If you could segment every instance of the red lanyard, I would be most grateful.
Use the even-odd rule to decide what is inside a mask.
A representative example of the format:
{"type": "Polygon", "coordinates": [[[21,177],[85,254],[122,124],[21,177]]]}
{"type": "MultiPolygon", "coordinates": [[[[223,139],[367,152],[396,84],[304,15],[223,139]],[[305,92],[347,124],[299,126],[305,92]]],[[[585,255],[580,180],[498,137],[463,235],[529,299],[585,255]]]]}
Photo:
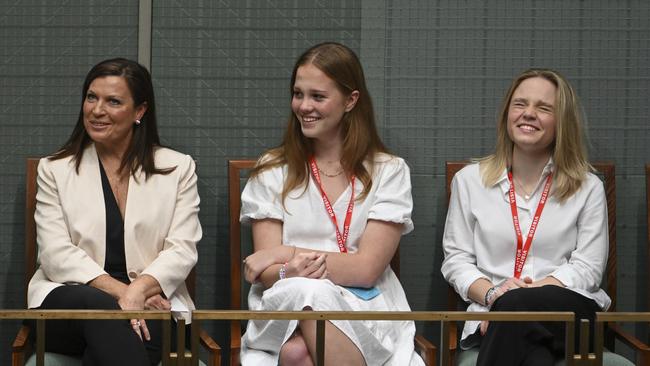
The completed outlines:
{"type": "Polygon", "coordinates": [[[517,238],[517,248],[515,260],[514,273],[514,278],[520,278],[523,268],[525,262],[543,210],[546,203],[552,182],[552,172],[548,175],[541,198],[539,202],[532,222],[529,230],[525,244],[524,244],[520,227],[513,180],[511,171],[508,171],[508,177],[510,185],[509,194],[509,198],[514,226],[517,238]]]}
{"type": "Polygon", "coordinates": [[[346,242],[347,242],[354,204],[354,193],[355,176],[350,177],[351,185],[351,195],[347,210],[346,216],[344,222],[344,227],[343,234],[340,233],[335,213],[329,200],[323,188],[317,165],[313,156],[310,159],[310,165],[313,176],[317,183],[322,196],[325,208],[335,227],[336,237],[340,252],[347,253],[346,242]]]}

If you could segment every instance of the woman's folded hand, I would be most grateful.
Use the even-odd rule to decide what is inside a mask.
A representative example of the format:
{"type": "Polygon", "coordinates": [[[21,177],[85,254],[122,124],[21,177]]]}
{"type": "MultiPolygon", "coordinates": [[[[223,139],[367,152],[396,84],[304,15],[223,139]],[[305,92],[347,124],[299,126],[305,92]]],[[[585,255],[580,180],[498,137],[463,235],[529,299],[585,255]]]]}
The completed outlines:
{"type": "Polygon", "coordinates": [[[292,258],[286,265],[286,277],[302,277],[318,279],[325,278],[327,271],[327,253],[308,252],[310,253],[299,253],[292,258]]]}
{"type": "Polygon", "coordinates": [[[147,310],[171,310],[171,302],[163,297],[159,294],[146,298],[144,308],[147,310]]]}

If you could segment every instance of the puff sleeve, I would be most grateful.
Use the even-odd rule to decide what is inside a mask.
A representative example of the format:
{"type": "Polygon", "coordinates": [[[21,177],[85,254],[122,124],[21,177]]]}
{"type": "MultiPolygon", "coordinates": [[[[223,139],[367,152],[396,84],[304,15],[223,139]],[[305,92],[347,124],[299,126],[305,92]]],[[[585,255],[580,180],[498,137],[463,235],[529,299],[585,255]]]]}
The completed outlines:
{"type": "Polygon", "coordinates": [[[414,227],[411,217],[413,206],[411,190],[410,171],[408,166],[403,159],[396,157],[392,157],[388,161],[381,163],[375,167],[381,171],[375,177],[374,186],[376,183],[374,201],[369,210],[368,219],[378,220],[403,224],[402,235],[406,234],[412,231],[414,227]]]}
{"type": "Polygon", "coordinates": [[[283,208],[281,194],[283,187],[283,167],[275,167],[261,172],[257,175],[249,179],[241,195],[241,203],[240,222],[245,223],[258,219],[274,219],[283,220],[283,208]]]}

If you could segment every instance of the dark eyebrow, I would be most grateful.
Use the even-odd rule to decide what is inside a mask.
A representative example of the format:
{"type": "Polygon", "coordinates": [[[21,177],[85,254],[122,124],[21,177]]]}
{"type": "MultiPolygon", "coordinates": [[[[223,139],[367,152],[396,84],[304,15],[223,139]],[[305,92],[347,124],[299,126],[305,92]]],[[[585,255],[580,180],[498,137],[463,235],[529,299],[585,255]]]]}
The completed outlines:
{"type": "Polygon", "coordinates": [[[324,90],[312,89],[311,88],[310,93],[315,94],[324,94],[328,93],[324,90]]]}

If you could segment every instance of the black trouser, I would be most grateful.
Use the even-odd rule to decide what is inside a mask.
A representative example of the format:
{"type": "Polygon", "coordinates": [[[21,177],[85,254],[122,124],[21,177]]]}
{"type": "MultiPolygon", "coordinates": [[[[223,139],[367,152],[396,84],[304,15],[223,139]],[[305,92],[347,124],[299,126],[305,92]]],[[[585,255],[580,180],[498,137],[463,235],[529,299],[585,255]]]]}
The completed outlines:
{"type": "MultiPolygon", "coordinates": [[[[161,359],[162,331],[161,320],[146,320],[151,337],[151,341],[141,340],[132,328],[128,320],[47,320],[45,330],[45,351],[78,356],[83,356],[83,366],[97,365],[115,366],[113,365],[139,366],[157,365],[161,359]]],[[[79,309],[120,310],[117,300],[107,293],[98,289],[85,285],[67,285],[58,287],[49,293],[39,309],[79,309]]],[[[27,321],[26,323],[33,326],[35,321],[27,321]]]]}
{"type": "MultiPolygon", "coordinates": [[[[490,322],[486,334],[482,340],[477,365],[497,365],[501,366],[514,365],[554,365],[556,359],[564,356],[565,346],[565,322],[530,322],[490,322]]],[[[531,288],[521,288],[509,291],[496,300],[490,311],[568,311],[576,313],[575,333],[576,337],[574,345],[578,346],[578,328],[580,319],[590,319],[591,344],[593,349],[593,339],[595,312],[602,310],[594,301],[575,292],[558,286],[548,285],[543,287],[531,288]]]]}

